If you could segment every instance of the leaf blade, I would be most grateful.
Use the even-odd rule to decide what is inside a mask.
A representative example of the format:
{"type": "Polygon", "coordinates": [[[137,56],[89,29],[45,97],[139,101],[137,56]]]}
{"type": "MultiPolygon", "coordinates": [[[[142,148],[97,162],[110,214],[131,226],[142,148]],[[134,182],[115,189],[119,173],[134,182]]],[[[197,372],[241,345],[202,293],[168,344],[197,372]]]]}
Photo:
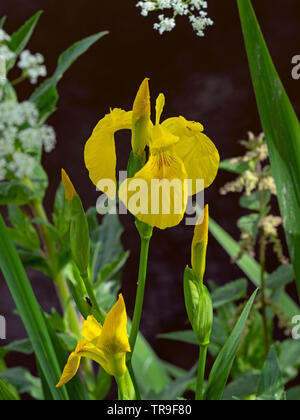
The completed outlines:
{"type": "Polygon", "coordinates": [[[238,6],[254,88],[261,120],[269,150],[272,169],[278,192],[278,198],[290,254],[295,270],[298,292],[300,297],[300,220],[298,216],[300,212],[300,185],[299,181],[300,175],[300,128],[299,121],[276,70],[266,44],[250,0],[238,0],[238,6]]]}

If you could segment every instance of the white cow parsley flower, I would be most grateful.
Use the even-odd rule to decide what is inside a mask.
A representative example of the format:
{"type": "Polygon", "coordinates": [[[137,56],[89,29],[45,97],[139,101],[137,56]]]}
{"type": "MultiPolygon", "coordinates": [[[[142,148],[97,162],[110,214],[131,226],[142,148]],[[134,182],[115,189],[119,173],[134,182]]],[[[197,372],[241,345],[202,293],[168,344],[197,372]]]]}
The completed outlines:
{"type": "Polygon", "coordinates": [[[183,16],[189,15],[189,19],[198,36],[204,36],[204,31],[208,26],[212,26],[213,22],[207,15],[206,8],[207,10],[207,1],[201,0],[141,0],[137,3],[137,7],[141,8],[141,14],[144,16],[148,16],[149,12],[156,11],[168,11],[171,15],[166,17],[164,13],[158,16],[159,22],[154,24],[154,29],[159,31],[161,35],[165,32],[171,31],[176,25],[176,18],[178,15],[183,16]]]}
{"type": "Polygon", "coordinates": [[[21,179],[28,177],[29,179],[32,175],[37,165],[37,163],[35,159],[31,156],[21,152],[17,152],[13,155],[11,163],[10,161],[8,165],[8,170],[12,172],[16,178],[21,179]]]}
{"type": "Polygon", "coordinates": [[[0,45],[0,57],[6,62],[11,60],[15,58],[15,53],[10,50],[7,46],[8,45],[0,45]]]}
{"type": "Polygon", "coordinates": [[[11,38],[10,37],[3,29],[0,29],[0,43],[5,42],[9,42],[11,38]]]}
{"type": "Polygon", "coordinates": [[[38,126],[39,113],[34,104],[28,101],[21,103],[16,103],[12,101],[0,102],[0,182],[7,178],[22,179],[26,177],[31,177],[38,163],[38,157],[43,148],[46,152],[50,152],[55,148],[56,138],[55,133],[52,127],[46,125],[38,126]]]}
{"type": "Polygon", "coordinates": [[[29,50],[26,50],[21,53],[19,62],[18,67],[23,70],[24,74],[28,76],[32,84],[36,84],[39,77],[44,77],[48,74],[44,63],[44,57],[39,53],[32,55],[29,50]]]}

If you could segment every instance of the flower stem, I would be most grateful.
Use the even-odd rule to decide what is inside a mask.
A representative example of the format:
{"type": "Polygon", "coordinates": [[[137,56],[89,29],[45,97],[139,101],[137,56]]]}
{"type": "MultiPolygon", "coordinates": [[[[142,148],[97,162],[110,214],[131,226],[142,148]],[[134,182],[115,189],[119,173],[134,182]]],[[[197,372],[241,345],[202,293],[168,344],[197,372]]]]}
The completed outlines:
{"type": "Polygon", "coordinates": [[[23,74],[20,77],[11,82],[12,86],[15,86],[26,80],[28,76],[23,74]]]}
{"type": "Polygon", "coordinates": [[[203,400],[204,395],[203,394],[204,383],[205,373],[206,361],[208,346],[202,346],[201,344],[199,354],[198,370],[197,381],[196,391],[196,395],[195,399],[198,400],[203,400]]]}
{"type": "Polygon", "coordinates": [[[130,375],[135,392],[136,398],[137,400],[141,400],[141,396],[138,385],[136,379],[134,371],[132,365],[132,361],[130,360],[128,360],[127,365],[128,370],[130,375]]]}
{"type": "Polygon", "coordinates": [[[265,238],[264,229],[265,228],[261,227],[260,232],[260,255],[261,277],[261,304],[262,308],[263,328],[264,333],[265,351],[266,357],[268,356],[269,352],[269,334],[268,330],[267,313],[266,311],[267,309],[265,291],[265,238]]]}
{"type": "Polygon", "coordinates": [[[118,396],[119,400],[135,400],[136,398],[133,385],[132,382],[129,372],[127,371],[124,376],[115,378],[118,386],[118,396]]]}
{"type": "Polygon", "coordinates": [[[130,341],[131,352],[128,357],[130,361],[133,354],[140,325],[142,314],[146,281],[147,269],[149,248],[150,242],[151,237],[141,237],[141,245],[140,262],[139,271],[137,292],[134,312],[131,329],[129,343],[130,341]]]}
{"type": "MultiPolygon", "coordinates": [[[[260,238],[259,242],[260,254],[260,260],[261,274],[260,278],[261,292],[261,305],[262,309],[263,329],[264,335],[265,351],[266,357],[268,357],[269,351],[269,337],[267,317],[267,309],[265,291],[265,267],[266,245],[266,241],[264,229],[262,225],[260,228],[260,238]]],[[[262,221],[264,214],[265,209],[264,200],[264,196],[263,191],[259,191],[260,205],[260,221],[262,221]]]]}

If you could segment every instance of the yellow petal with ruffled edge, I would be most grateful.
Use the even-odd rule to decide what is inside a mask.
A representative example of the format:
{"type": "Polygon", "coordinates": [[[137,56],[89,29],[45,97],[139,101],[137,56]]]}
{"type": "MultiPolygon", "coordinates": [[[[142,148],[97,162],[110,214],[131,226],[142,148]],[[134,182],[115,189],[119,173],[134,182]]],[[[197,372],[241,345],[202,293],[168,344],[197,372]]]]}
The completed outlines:
{"type": "MultiPolygon", "coordinates": [[[[99,181],[108,179],[112,181],[116,187],[116,152],[114,134],[118,131],[132,128],[132,111],[128,112],[118,109],[113,109],[110,114],[106,115],[98,124],[95,128],[90,138],[85,145],[84,157],[86,168],[88,169],[90,178],[95,185],[99,187],[99,181]]],[[[99,189],[106,193],[112,201],[115,197],[115,192],[105,191],[101,188],[99,189]]]]}
{"type": "Polygon", "coordinates": [[[121,200],[131,213],[136,216],[139,220],[151,226],[164,229],[178,225],[183,219],[187,203],[187,189],[185,185],[185,181],[187,176],[182,160],[171,153],[165,152],[158,152],[160,153],[150,155],[149,161],[133,178],[125,180],[121,185],[119,191],[119,196],[121,200]]]}
{"type": "Polygon", "coordinates": [[[189,121],[182,117],[175,118],[171,118],[163,122],[162,126],[175,136],[177,136],[181,139],[174,145],[174,152],[183,160],[187,173],[188,179],[193,180],[193,185],[189,192],[189,196],[196,194],[202,190],[201,186],[196,184],[196,180],[204,179],[204,188],[210,186],[216,177],[219,167],[220,157],[217,149],[213,143],[203,132],[203,126],[199,123],[189,121]]]}

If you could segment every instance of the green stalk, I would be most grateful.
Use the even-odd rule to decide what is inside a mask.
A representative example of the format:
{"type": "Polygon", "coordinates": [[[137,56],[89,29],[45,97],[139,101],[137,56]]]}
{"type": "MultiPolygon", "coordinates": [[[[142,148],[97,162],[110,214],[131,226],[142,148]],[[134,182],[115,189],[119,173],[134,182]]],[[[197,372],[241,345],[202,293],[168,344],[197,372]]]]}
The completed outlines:
{"type": "Polygon", "coordinates": [[[205,373],[206,363],[207,354],[208,346],[202,346],[201,344],[199,354],[198,370],[197,381],[196,391],[196,395],[195,399],[198,400],[203,400],[204,394],[203,390],[204,388],[205,373]]]}
{"type": "MultiPolygon", "coordinates": [[[[260,237],[259,241],[260,257],[260,276],[261,298],[262,315],[263,323],[264,340],[265,348],[265,352],[267,358],[269,354],[269,337],[267,317],[266,290],[265,292],[265,268],[266,246],[266,241],[264,229],[262,225],[260,228],[260,237]]],[[[263,191],[259,191],[260,207],[260,223],[264,216],[265,207],[264,204],[264,198],[263,191]]],[[[258,171],[261,178],[262,176],[262,169],[260,164],[258,164],[258,171]]]]}
{"type": "Polygon", "coordinates": [[[115,378],[118,386],[118,399],[122,401],[125,400],[135,400],[136,398],[132,381],[129,373],[128,371],[121,377],[117,377],[115,378]]]}
{"type": "Polygon", "coordinates": [[[261,227],[260,232],[260,255],[261,277],[261,303],[262,309],[263,327],[264,335],[265,351],[266,357],[268,356],[269,352],[269,337],[267,317],[267,311],[266,313],[267,308],[265,292],[265,236],[264,229],[265,228],[261,227]]]}
{"type": "Polygon", "coordinates": [[[128,370],[130,375],[135,392],[136,398],[137,400],[141,400],[141,396],[140,392],[136,379],[134,371],[132,365],[132,361],[130,360],[128,360],[127,365],[128,370]]]}
{"type": "Polygon", "coordinates": [[[146,281],[147,269],[149,249],[150,241],[151,237],[141,237],[141,244],[140,263],[139,268],[138,283],[136,299],[134,312],[129,340],[131,349],[131,353],[129,355],[129,360],[131,360],[134,350],[138,333],[140,328],[140,324],[142,315],[143,306],[145,289],[146,281]]]}

